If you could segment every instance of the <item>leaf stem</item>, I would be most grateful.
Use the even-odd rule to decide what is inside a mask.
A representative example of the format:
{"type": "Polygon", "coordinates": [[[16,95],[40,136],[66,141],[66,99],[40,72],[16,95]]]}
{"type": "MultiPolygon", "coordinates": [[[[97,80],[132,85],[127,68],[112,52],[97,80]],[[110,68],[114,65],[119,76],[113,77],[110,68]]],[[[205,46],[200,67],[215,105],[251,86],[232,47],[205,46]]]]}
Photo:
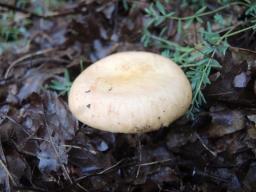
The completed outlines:
{"type": "Polygon", "coordinates": [[[256,24],[253,25],[246,28],[244,28],[240,30],[236,31],[232,33],[230,33],[226,35],[224,35],[224,38],[230,37],[231,36],[236,35],[240,33],[251,29],[256,27],[256,24]]]}
{"type": "Polygon", "coordinates": [[[214,13],[216,13],[231,6],[236,5],[243,5],[247,6],[249,5],[243,2],[233,2],[231,3],[230,3],[226,5],[220,7],[214,10],[202,13],[197,15],[197,14],[190,16],[183,17],[169,16],[167,15],[165,16],[171,19],[178,20],[183,20],[181,21],[197,18],[195,17],[200,17],[210,15],[214,13]]]}
{"type": "Polygon", "coordinates": [[[211,55],[210,59],[208,61],[206,66],[203,70],[202,75],[200,79],[199,83],[196,87],[196,88],[193,99],[192,98],[192,103],[194,103],[197,98],[198,95],[200,90],[201,90],[201,89],[203,82],[204,77],[205,79],[206,72],[210,66],[210,64],[216,52],[216,50],[215,48],[211,55]]]}

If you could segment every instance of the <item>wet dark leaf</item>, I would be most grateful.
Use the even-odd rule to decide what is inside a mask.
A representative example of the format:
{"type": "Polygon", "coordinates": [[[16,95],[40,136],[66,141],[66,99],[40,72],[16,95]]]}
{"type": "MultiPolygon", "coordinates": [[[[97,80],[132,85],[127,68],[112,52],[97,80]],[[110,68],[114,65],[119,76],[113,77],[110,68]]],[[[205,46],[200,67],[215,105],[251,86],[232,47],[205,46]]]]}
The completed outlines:
{"type": "Polygon", "coordinates": [[[256,102],[254,100],[254,93],[253,82],[251,81],[252,77],[253,68],[250,60],[246,61],[243,59],[240,60],[235,57],[237,53],[231,54],[234,52],[228,52],[222,62],[223,63],[222,68],[220,71],[217,79],[213,80],[213,83],[205,89],[206,95],[210,102],[218,101],[222,102],[223,101],[232,104],[251,107],[252,106],[256,106],[256,102]]]}
{"type": "Polygon", "coordinates": [[[15,181],[16,185],[20,185],[22,181],[22,177],[23,179],[26,178],[28,182],[29,181],[31,180],[31,172],[30,168],[25,160],[25,158],[24,160],[21,154],[20,154],[15,150],[10,151],[10,150],[6,152],[6,158],[8,171],[10,172],[15,181]]]}
{"type": "Polygon", "coordinates": [[[35,93],[39,93],[40,90],[43,89],[45,81],[50,78],[53,77],[56,72],[60,72],[56,69],[53,71],[48,69],[36,68],[28,71],[22,79],[22,87],[21,87],[17,96],[21,102],[24,98],[25,99],[30,95],[35,92],[35,93]]]}
{"type": "Polygon", "coordinates": [[[11,188],[10,183],[11,181],[9,179],[9,175],[10,173],[8,169],[7,170],[7,165],[5,156],[3,150],[1,142],[0,144],[0,154],[1,160],[0,158],[1,163],[0,168],[0,189],[3,191],[7,192],[11,192],[11,188]]]}
{"type": "Polygon", "coordinates": [[[247,73],[243,72],[235,76],[233,83],[234,87],[239,88],[245,88],[247,85],[249,80],[250,80],[246,74],[247,73]]]}
{"type": "Polygon", "coordinates": [[[244,179],[243,183],[245,186],[247,190],[252,191],[255,189],[256,185],[256,164],[254,163],[253,162],[250,166],[248,171],[244,179]]]}
{"type": "Polygon", "coordinates": [[[68,149],[65,145],[67,141],[72,139],[75,133],[76,129],[76,121],[69,112],[66,105],[58,98],[56,93],[52,92],[46,92],[44,98],[44,112],[43,116],[44,126],[40,131],[41,132],[42,142],[40,143],[39,150],[37,154],[39,160],[39,169],[44,172],[56,171],[62,167],[62,166],[67,164],[68,158],[68,149]]]}
{"type": "Polygon", "coordinates": [[[256,115],[254,114],[250,114],[252,115],[248,115],[247,117],[253,124],[254,125],[250,126],[248,130],[247,129],[248,135],[249,137],[253,139],[256,139],[256,115]]]}
{"type": "Polygon", "coordinates": [[[194,131],[187,127],[186,128],[174,129],[170,130],[170,132],[167,137],[167,145],[170,149],[176,147],[180,147],[188,143],[189,142],[194,142],[196,140],[196,136],[194,131]]]}
{"type": "Polygon", "coordinates": [[[238,111],[218,111],[216,112],[211,112],[210,114],[212,118],[211,125],[210,123],[209,128],[207,131],[209,137],[219,137],[239,131],[245,128],[245,118],[242,112],[238,111]]]}
{"type": "Polygon", "coordinates": [[[69,154],[71,163],[77,167],[79,167],[79,170],[80,174],[87,175],[101,170],[105,168],[110,167],[113,161],[111,154],[107,154],[101,153],[107,150],[107,144],[106,142],[101,140],[96,137],[89,137],[80,131],[76,136],[75,139],[76,142],[72,144],[80,147],[76,148],[73,148],[70,152],[69,154]],[[104,144],[101,143],[103,142],[104,144]]]}

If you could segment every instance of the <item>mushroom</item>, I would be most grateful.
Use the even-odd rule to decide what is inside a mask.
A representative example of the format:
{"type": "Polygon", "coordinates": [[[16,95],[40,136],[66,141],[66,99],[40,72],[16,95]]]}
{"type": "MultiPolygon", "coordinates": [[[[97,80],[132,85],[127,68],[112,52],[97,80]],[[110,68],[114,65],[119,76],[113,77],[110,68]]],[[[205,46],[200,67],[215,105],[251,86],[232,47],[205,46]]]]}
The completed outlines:
{"type": "Polygon", "coordinates": [[[185,113],[191,104],[192,96],[191,86],[184,73],[179,66],[169,59],[154,53],[146,52],[140,52],[132,51],[118,53],[108,56],[98,61],[90,66],[79,75],[75,80],[71,88],[69,95],[69,107],[71,111],[77,119],[91,127],[106,131],[124,133],[139,133],[152,131],[167,126],[185,113]]]}

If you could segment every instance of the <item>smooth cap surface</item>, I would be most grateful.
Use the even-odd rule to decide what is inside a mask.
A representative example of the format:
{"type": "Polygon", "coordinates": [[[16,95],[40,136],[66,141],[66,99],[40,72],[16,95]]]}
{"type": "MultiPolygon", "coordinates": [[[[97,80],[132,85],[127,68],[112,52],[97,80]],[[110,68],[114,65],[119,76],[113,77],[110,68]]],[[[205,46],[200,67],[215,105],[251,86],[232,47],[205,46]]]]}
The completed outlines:
{"type": "Polygon", "coordinates": [[[183,71],[171,60],[159,55],[147,52],[122,52],[111,55],[100,60],[90,66],[79,75],[75,80],[71,88],[69,95],[69,106],[71,111],[77,119],[91,127],[111,132],[130,133],[146,132],[156,130],[163,126],[167,126],[172,122],[183,115],[190,106],[192,98],[192,92],[190,84],[183,71]]]}

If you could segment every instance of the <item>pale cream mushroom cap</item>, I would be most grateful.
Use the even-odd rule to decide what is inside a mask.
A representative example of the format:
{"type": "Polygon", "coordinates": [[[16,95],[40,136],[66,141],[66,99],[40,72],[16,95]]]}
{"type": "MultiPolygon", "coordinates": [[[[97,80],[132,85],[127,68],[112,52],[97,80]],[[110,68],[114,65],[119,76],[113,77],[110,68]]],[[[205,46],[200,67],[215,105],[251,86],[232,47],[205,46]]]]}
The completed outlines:
{"type": "Polygon", "coordinates": [[[157,54],[146,52],[134,52],[123,52],[114,54],[104,58],[91,65],[76,78],[71,88],[69,95],[69,106],[71,111],[77,119],[91,127],[106,131],[124,133],[133,133],[153,131],[163,126],[167,126],[185,113],[191,104],[192,96],[191,86],[183,71],[171,60],[157,54]]]}

